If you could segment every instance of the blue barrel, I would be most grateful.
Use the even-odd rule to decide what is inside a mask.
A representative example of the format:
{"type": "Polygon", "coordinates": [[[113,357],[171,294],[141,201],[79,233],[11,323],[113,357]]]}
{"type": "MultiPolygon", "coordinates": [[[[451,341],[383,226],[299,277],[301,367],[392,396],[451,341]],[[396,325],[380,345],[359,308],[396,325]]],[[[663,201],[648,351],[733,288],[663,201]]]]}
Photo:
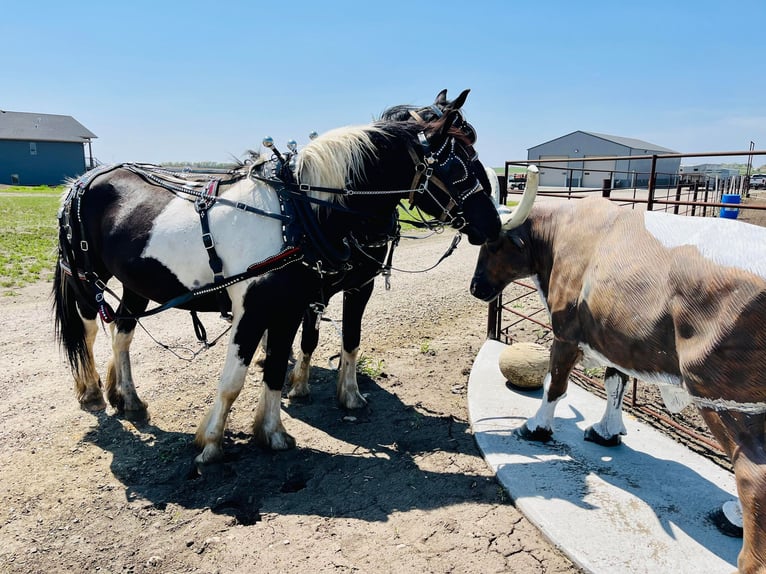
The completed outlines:
{"type": "MultiPolygon", "coordinates": [[[[737,219],[739,212],[739,208],[727,207],[722,207],[720,210],[719,217],[724,218],[733,219],[737,219]]],[[[728,204],[740,204],[741,200],[741,196],[738,194],[723,194],[722,197],[721,203],[728,204]]]]}

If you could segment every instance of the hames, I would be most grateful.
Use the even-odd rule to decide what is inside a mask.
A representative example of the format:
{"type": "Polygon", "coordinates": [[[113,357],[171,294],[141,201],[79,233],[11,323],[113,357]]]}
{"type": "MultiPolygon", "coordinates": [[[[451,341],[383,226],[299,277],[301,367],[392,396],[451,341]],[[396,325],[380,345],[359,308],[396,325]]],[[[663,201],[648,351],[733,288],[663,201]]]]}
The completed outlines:
{"type": "MultiPolygon", "coordinates": [[[[555,406],[567,389],[569,375],[576,363],[606,366],[607,409],[602,419],[586,430],[586,439],[605,444],[616,444],[625,432],[620,411],[627,374],[658,385],[669,408],[675,411],[693,402],[732,461],[744,517],[744,544],[737,563],[741,573],[766,572],[766,452],[764,448],[766,401],[766,229],[730,220],[692,218],[629,210],[602,199],[535,204],[526,220],[504,225],[500,238],[481,247],[471,286],[472,295],[489,302],[512,281],[532,276],[549,311],[554,337],[542,403],[536,414],[524,423],[518,434],[533,440],[548,440],[552,437],[555,406]]],[[[527,187],[536,185],[536,173],[532,173],[527,187]]]]}

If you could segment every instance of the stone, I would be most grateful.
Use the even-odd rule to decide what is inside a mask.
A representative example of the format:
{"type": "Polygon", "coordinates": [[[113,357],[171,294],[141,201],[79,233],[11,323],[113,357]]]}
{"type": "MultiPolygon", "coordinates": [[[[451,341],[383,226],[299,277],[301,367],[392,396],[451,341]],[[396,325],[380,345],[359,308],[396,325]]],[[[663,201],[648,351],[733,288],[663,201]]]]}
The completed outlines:
{"type": "Polygon", "coordinates": [[[541,345],[534,343],[517,342],[505,348],[499,355],[499,366],[501,372],[511,386],[524,390],[535,390],[542,387],[544,378],[548,372],[550,354],[548,349],[541,345]]]}

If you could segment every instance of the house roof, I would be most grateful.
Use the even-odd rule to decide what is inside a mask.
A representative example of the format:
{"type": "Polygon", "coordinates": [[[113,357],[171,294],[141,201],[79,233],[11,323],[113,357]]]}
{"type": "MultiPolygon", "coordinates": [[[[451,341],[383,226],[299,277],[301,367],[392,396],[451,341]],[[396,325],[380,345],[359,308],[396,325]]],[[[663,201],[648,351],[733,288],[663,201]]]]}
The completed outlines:
{"type": "Polygon", "coordinates": [[[549,141],[532,147],[537,147],[569,136],[578,133],[586,134],[592,137],[598,138],[618,144],[632,149],[650,151],[657,151],[665,153],[679,153],[679,152],[652,143],[637,139],[579,130],[549,141]]]}
{"type": "Polygon", "coordinates": [[[98,137],[71,116],[21,112],[15,112],[0,110],[0,140],[21,140],[71,142],[81,142],[98,137]]]}

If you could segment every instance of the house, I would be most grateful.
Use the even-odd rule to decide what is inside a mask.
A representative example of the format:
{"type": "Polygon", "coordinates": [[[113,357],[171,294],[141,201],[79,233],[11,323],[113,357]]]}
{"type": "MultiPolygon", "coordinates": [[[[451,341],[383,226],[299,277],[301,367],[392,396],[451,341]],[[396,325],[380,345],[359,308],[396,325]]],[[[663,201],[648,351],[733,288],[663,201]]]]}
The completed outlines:
{"type": "Polygon", "coordinates": [[[7,111],[0,110],[0,184],[41,185],[58,185],[67,178],[81,175],[92,164],[91,141],[97,137],[71,116],[7,111]],[[86,164],[86,144],[89,158],[86,164]]]}
{"type": "MultiPolygon", "coordinates": [[[[631,159],[631,156],[674,154],[678,152],[642,140],[579,130],[528,149],[528,160],[534,160],[540,163],[540,184],[545,186],[568,187],[602,188],[603,179],[610,179],[612,188],[640,186],[647,186],[651,169],[652,159],[631,159]],[[624,155],[625,159],[598,161],[588,160],[589,157],[615,157],[624,155]],[[578,161],[560,162],[545,162],[554,159],[573,159],[578,161]]],[[[681,158],[661,158],[656,161],[657,185],[664,185],[676,181],[681,158]]]]}

